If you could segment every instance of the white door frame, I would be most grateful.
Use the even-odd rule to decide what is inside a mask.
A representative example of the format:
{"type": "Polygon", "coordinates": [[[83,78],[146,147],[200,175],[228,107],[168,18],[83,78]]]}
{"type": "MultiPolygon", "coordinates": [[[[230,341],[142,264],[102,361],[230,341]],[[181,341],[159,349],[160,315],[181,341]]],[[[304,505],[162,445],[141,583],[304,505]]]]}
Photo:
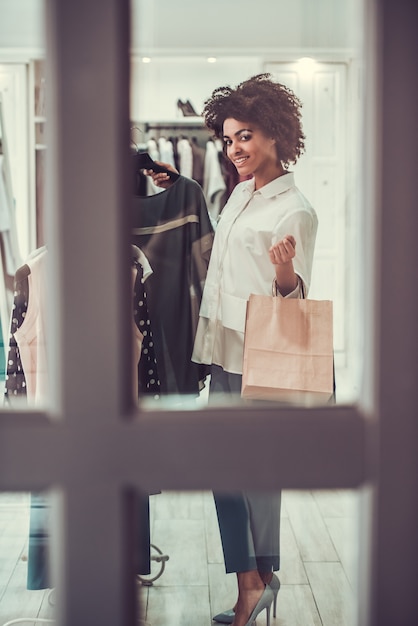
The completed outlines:
{"type": "MultiPolygon", "coordinates": [[[[56,91],[50,94],[49,123],[48,218],[51,266],[51,292],[57,295],[51,306],[52,399],[49,413],[2,413],[0,423],[0,490],[38,490],[50,487],[57,491],[54,574],[57,585],[58,623],[64,626],[91,624],[127,626],[134,623],[134,584],[130,556],[129,504],[132,487],[174,489],[273,488],[279,485],[286,488],[371,487],[363,512],[372,514],[373,540],[364,532],[360,573],[369,574],[360,590],[361,612],[358,624],[374,626],[414,624],[404,618],[416,608],[415,571],[417,512],[410,504],[415,498],[401,490],[406,481],[412,491],[417,477],[416,418],[410,413],[417,400],[416,367],[416,333],[417,307],[407,269],[418,267],[417,246],[411,245],[418,216],[410,196],[397,203],[405,189],[417,198],[416,181],[406,166],[391,158],[394,145],[414,156],[415,140],[407,134],[407,120],[392,119],[392,111],[399,111],[399,94],[382,80],[382,71],[404,68],[396,77],[397,87],[414,96],[404,76],[414,76],[414,55],[403,54],[391,33],[395,25],[416,51],[415,35],[405,2],[381,0],[378,21],[375,0],[366,1],[369,45],[366,67],[365,185],[365,247],[363,316],[366,331],[364,388],[357,406],[258,411],[230,409],[148,413],[137,416],[125,399],[130,397],[129,354],[130,307],[120,306],[130,301],[129,266],[129,182],[129,54],[128,0],[47,0],[49,83],[56,91]],[[407,510],[414,533],[402,534],[399,517],[407,510]],[[390,338],[395,324],[404,332],[394,340],[390,338]],[[216,444],[220,456],[213,465],[212,447],[216,444]],[[254,465],[242,467],[241,458],[252,458],[254,465]],[[380,35],[385,32],[385,56],[381,52],[380,35]],[[241,448],[234,447],[238,423],[241,448]],[[388,280],[395,298],[387,296],[388,280]],[[389,592],[385,588],[391,571],[389,592]],[[402,563],[404,576],[397,576],[402,563]]],[[[412,121],[410,101],[401,101],[412,121]]]]}

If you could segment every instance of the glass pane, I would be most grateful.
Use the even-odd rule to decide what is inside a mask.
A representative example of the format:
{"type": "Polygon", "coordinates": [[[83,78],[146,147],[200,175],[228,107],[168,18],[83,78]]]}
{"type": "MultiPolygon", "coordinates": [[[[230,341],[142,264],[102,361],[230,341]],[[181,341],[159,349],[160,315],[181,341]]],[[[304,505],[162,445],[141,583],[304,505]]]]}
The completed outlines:
{"type": "MultiPolygon", "coordinates": [[[[45,406],[48,402],[47,341],[46,259],[44,219],[46,139],[46,126],[47,122],[44,17],[42,1],[27,7],[25,18],[27,29],[21,31],[21,10],[18,6],[8,7],[1,25],[2,41],[8,41],[11,49],[18,45],[41,51],[36,55],[18,62],[0,62],[0,303],[0,382],[2,395],[6,392],[6,409],[19,409],[45,406]]],[[[51,304],[47,314],[52,314],[51,304]]]]}
{"type": "MultiPolygon", "coordinates": [[[[0,373],[1,409],[7,412],[40,409],[49,403],[47,356],[46,314],[48,301],[46,294],[46,267],[44,217],[46,138],[47,112],[46,108],[45,19],[43,2],[25,3],[23,18],[22,3],[11,3],[2,13],[0,31],[2,46],[9,50],[0,63],[0,373]],[[29,56],[16,50],[31,50],[29,56]]],[[[49,556],[51,510],[48,493],[9,492],[0,494],[0,624],[54,622],[55,593],[49,571],[49,556]]],[[[23,445],[19,463],[29,465],[23,445]]],[[[34,473],[35,468],[28,466],[28,476],[34,473]]],[[[48,314],[53,310],[49,305],[48,314]]]]}
{"type": "MultiPolygon", "coordinates": [[[[135,282],[134,311],[137,330],[145,329],[138,371],[138,397],[142,408],[179,408],[266,403],[265,388],[243,399],[241,375],[244,371],[243,342],[248,297],[253,293],[270,299],[276,271],[267,254],[276,234],[295,236],[296,248],[308,256],[311,239],[304,237],[302,220],[291,223],[293,230],[279,230],[280,219],[269,221],[264,216],[268,202],[261,202],[255,219],[246,221],[247,205],[255,211],[257,197],[263,196],[263,179],[258,174],[258,162],[245,169],[253,154],[243,140],[234,156],[222,145],[225,134],[229,143],[252,123],[264,129],[261,103],[255,113],[238,114],[237,108],[226,118],[246,124],[226,126],[224,118],[220,128],[207,127],[210,113],[218,113],[213,99],[207,104],[215,89],[218,100],[242,82],[267,71],[273,82],[285,85],[300,102],[305,149],[296,163],[288,163],[296,184],[280,186],[288,173],[267,179],[265,186],[279,184],[281,192],[303,193],[303,208],[313,207],[318,222],[312,259],[294,261],[300,291],[301,281],[310,300],[333,302],[333,339],[328,374],[331,383],[328,397],[286,392],[273,396],[276,403],[316,404],[351,402],[358,398],[362,373],[361,352],[362,322],[359,313],[361,262],[357,244],[361,197],[361,171],[356,171],[361,132],[361,98],[358,93],[362,55],[360,3],[344,2],[331,12],[329,4],[316,5],[313,16],[311,3],[287,4],[265,0],[257,5],[257,13],[264,16],[262,30],[254,28],[254,3],[240,3],[239,20],[233,3],[212,2],[210,14],[220,16],[207,30],[198,4],[132,0],[131,105],[131,145],[134,175],[132,242],[145,256],[143,282],[135,282]],[[163,188],[142,171],[151,168],[142,153],[180,173],[163,188]],[[237,185],[246,185],[245,199],[234,196],[237,185]],[[335,369],[336,395],[333,391],[333,365],[335,369]]],[[[269,565],[282,584],[279,594],[272,577],[272,614],[277,596],[277,619],[286,624],[356,624],[358,493],[349,491],[282,491],[280,521],[274,527],[280,547],[280,564],[269,565]]],[[[230,519],[218,515],[212,492],[165,492],[151,497],[151,542],[169,557],[163,573],[150,588],[143,587],[145,610],[142,617],[153,624],[174,624],[179,615],[196,623],[210,623],[213,617],[231,610],[237,599],[237,578],[234,572],[250,571],[251,566],[229,568],[226,554],[240,530],[232,524],[232,538],[225,535],[230,519]]],[[[223,494],[225,508],[242,507],[245,528],[253,493],[223,494]]],[[[274,313],[257,313],[254,348],[261,347],[258,336],[274,313]]],[[[280,494],[257,494],[261,502],[275,504],[280,494]]],[[[299,212],[300,206],[278,204],[277,211],[299,212]]],[[[256,523],[245,538],[256,542],[256,523]]],[[[260,388],[270,372],[262,364],[260,388]]],[[[295,368],[284,365],[276,380],[295,368]]],[[[257,624],[266,624],[266,611],[261,612],[257,624]]],[[[282,322],[296,321],[297,311],[282,322]]],[[[274,195],[271,186],[267,191],[268,200],[274,195]]],[[[255,505],[254,515],[263,510],[255,505]]]]}
{"type": "MultiPolygon", "coordinates": [[[[280,529],[280,571],[276,572],[281,587],[273,597],[277,600],[276,614],[277,622],[290,625],[331,623],[339,626],[355,624],[358,546],[357,535],[358,511],[358,494],[353,491],[286,491],[282,493],[280,529]]],[[[210,624],[213,617],[232,609],[237,596],[237,583],[235,573],[225,574],[224,558],[213,496],[208,492],[164,492],[151,497],[151,540],[154,545],[152,554],[168,560],[161,563],[151,586],[142,585],[141,593],[146,609],[142,616],[151,624],[177,624],[180,615],[186,621],[192,617],[193,623],[210,624]]],[[[266,624],[266,611],[257,620],[257,624],[266,624]]],[[[278,584],[274,579],[272,586],[274,592],[278,584]]],[[[273,617],[274,601],[271,611],[273,617]]]]}
{"type": "MultiPolygon", "coordinates": [[[[243,396],[251,401],[264,400],[306,405],[353,402],[358,396],[362,377],[360,297],[361,256],[356,245],[361,205],[361,172],[356,170],[361,133],[361,100],[358,96],[362,55],[360,3],[339,3],[337,12],[319,8],[314,21],[309,2],[303,11],[266,0],[258,7],[275,27],[263,33],[263,41],[255,41],[250,19],[239,29],[225,27],[235,22],[234,9],[218,1],[211,9],[223,16],[214,33],[187,26],[200,20],[198,6],[161,1],[157,4],[138,0],[132,2],[131,109],[131,145],[134,175],[132,242],[145,256],[149,273],[141,286],[147,297],[146,335],[152,333],[152,366],[143,368],[144,382],[138,393],[145,407],[159,405],[196,398],[205,405],[211,364],[239,377],[233,383],[233,401],[240,401],[242,384],[243,396]],[[243,98],[233,106],[238,84],[267,72],[276,89],[257,84],[255,92],[271,99],[273,114],[260,97],[253,113],[248,106],[252,85],[240,88],[243,98]],[[234,134],[244,123],[266,140],[263,155],[244,145],[245,137],[224,143],[224,133],[234,134]],[[143,173],[152,166],[144,158],[161,161],[178,172],[158,181],[143,173]],[[148,390],[148,374],[154,382],[148,390]]],[[[253,7],[245,2],[239,12],[253,14],[253,7]]],[[[212,397],[220,403],[226,400],[213,390],[212,397]]]]}
{"type": "Polygon", "coordinates": [[[54,622],[54,590],[50,579],[49,564],[50,510],[47,495],[39,493],[1,493],[0,498],[0,616],[0,624],[10,624],[19,623],[24,619],[29,623],[36,619],[45,623],[54,622]]]}

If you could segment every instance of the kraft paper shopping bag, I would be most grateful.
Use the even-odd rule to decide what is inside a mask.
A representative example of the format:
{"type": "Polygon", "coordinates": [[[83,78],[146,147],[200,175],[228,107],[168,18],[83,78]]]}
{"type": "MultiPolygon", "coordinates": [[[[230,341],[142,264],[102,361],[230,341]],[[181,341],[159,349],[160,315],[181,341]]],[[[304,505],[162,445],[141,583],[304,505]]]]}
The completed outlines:
{"type": "Polygon", "coordinates": [[[332,302],[327,300],[293,299],[251,294],[247,306],[242,384],[242,398],[271,400],[305,404],[326,403],[333,394],[333,315],[332,302]]]}

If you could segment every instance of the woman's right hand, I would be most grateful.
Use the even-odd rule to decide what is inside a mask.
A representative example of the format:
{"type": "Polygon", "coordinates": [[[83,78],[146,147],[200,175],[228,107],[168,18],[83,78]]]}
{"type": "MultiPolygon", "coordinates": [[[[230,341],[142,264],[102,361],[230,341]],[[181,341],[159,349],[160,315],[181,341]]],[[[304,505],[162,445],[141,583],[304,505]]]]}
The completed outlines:
{"type": "MultiPolygon", "coordinates": [[[[172,185],[174,181],[170,178],[168,174],[163,172],[158,173],[153,171],[152,169],[143,169],[144,174],[151,177],[154,184],[159,187],[166,189],[172,185]]],[[[178,174],[179,172],[169,163],[159,161],[155,161],[156,164],[160,165],[173,172],[178,174]]]]}

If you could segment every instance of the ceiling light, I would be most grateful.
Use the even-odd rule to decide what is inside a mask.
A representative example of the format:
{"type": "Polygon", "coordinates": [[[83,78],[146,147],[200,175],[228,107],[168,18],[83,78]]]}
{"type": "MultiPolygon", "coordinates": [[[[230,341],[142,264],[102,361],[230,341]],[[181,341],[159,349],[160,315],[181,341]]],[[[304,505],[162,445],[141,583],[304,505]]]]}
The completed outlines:
{"type": "Polygon", "coordinates": [[[309,57],[303,57],[299,59],[298,59],[297,63],[300,69],[301,73],[308,76],[312,74],[314,70],[316,63],[316,62],[313,58],[309,57]]]}

